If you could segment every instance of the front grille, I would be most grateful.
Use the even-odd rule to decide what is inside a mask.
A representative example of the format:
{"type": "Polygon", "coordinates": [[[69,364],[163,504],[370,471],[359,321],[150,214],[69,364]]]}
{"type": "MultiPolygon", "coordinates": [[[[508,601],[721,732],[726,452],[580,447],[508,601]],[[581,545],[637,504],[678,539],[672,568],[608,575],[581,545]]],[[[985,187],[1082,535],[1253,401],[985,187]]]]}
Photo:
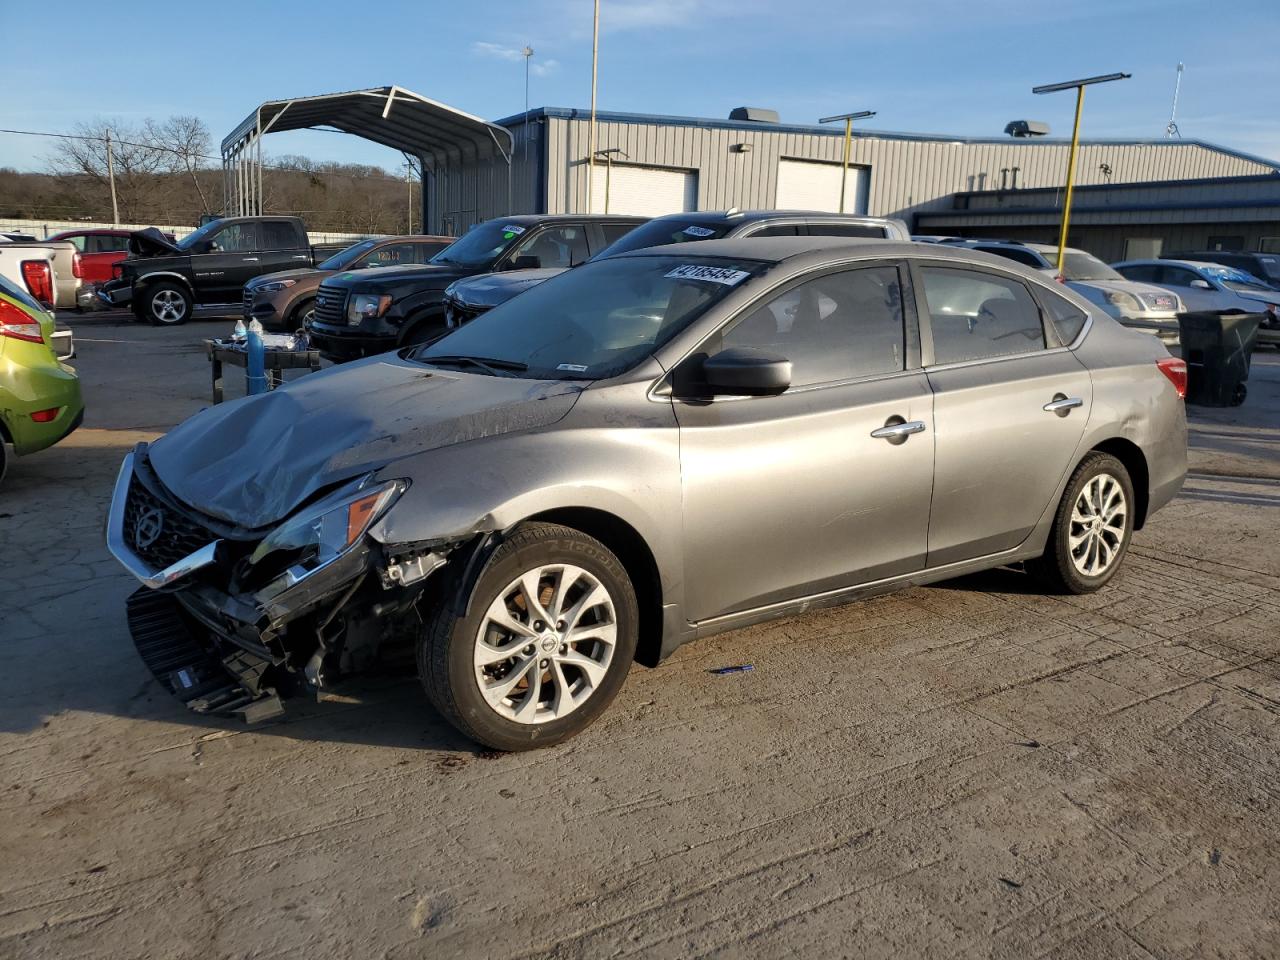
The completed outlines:
{"type": "Polygon", "coordinates": [[[470,322],[480,315],[487,311],[488,307],[464,304],[454,298],[446,298],[445,303],[447,324],[450,328],[462,326],[470,322]]]}
{"type": "Polygon", "coordinates": [[[341,326],[345,324],[346,291],[338,288],[320,285],[315,302],[314,322],[319,323],[341,326]]]}
{"type": "Polygon", "coordinates": [[[252,308],[254,300],[254,293],[246,286],[243,293],[243,300],[242,309],[243,317],[247,324],[252,318],[252,308]]]}
{"type": "Polygon", "coordinates": [[[1149,309],[1164,311],[1172,311],[1176,309],[1176,298],[1171,294],[1144,294],[1142,297],[1149,309]]]}
{"type": "Polygon", "coordinates": [[[124,510],[123,534],[125,543],[133,552],[156,570],[164,569],[217,539],[215,535],[202,525],[158,499],[135,477],[131,482],[124,510]]]}

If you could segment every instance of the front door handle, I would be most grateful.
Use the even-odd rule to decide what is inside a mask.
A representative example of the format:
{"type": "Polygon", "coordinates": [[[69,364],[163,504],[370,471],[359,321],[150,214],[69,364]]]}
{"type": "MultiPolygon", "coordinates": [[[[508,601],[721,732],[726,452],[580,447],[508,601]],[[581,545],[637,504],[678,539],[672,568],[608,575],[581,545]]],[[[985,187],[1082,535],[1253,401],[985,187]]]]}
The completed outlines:
{"type": "Polygon", "coordinates": [[[242,262],[258,262],[260,258],[256,257],[245,257],[242,262]]]}
{"type": "Polygon", "coordinates": [[[902,417],[895,416],[889,418],[884,426],[872,431],[870,437],[885,440],[894,445],[905,443],[910,435],[924,431],[926,427],[925,423],[921,421],[905,421],[902,417]]]}
{"type": "Polygon", "coordinates": [[[1083,406],[1083,399],[1076,397],[1068,397],[1064,394],[1058,393],[1054,395],[1053,400],[1042,407],[1043,411],[1054,413],[1060,417],[1066,417],[1072,409],[1083,406]]]}

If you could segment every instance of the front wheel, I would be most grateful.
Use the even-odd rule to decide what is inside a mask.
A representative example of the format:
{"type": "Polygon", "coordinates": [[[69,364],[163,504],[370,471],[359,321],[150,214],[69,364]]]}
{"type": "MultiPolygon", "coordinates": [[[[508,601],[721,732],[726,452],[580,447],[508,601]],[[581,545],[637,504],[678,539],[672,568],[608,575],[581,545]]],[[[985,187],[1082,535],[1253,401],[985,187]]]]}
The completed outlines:
{"type": "Polygon", "coordinates": [[[499,750],[516,751],[551,745],[581,732],[601,714],[621,688],[634,657],[638,635],[638,607],[633,586],[620,561],[602,543],[578,531],[551,523],[522,524],[495,552],[470,593],[466,616],[459,616],[445,605],[424,632],[418,647],[419,674],[430,701],[450,723],[473,740],[499,750]]]}
{"type": "Polygon", "coordinates": [[[1109,454],[1094,452],[1082,461],[1067,484],[1043,555],[1028,564],[1028,568],[1055,592],[1082,594],[1097,591],[1115,575],[1127,551],[1133,533],[1135,500],[1131,477],[1122,462],[1109,454]]]}
{"type": "Polygon", "coordinates": [[[193,299],[186,289],[179,285],[171,283],[161,283],[149,288],[144,295],[147,317],[154,326],[171,326],[183,324],[189,319],[194,305],[193,299]]]}
{"type": "Polygon", "coordinates": [[[315,300],[312,298],[304,301],[292,310],[288,324],[289,330],[307,330],[315,314],[315,300]]]}

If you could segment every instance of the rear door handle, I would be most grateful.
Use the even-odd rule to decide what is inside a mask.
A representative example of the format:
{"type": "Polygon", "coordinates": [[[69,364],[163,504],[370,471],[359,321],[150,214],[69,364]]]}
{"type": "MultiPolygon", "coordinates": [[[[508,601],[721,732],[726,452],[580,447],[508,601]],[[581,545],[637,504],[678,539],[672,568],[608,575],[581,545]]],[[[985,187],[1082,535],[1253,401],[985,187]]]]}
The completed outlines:
{"type": "Polygon", "coordinates": [[[873,430],[870,435],[873,438],[886,440],[892,444],[900,444],[905,442],[910,435],[924,431],[927,427],[923,421],[906,421],[896,416],[890,418],[883,427],[873,430]]]}
{"type": "Polygon", "coordinates": [[[1054,413],[1061,417],[1069,416],[1070,410],[1083,406],[1083,399],[1076,397],[1068,397],[1064,394],[1056,393],[1052,401],[1043,406],[1043,411],[1054,413]]]}

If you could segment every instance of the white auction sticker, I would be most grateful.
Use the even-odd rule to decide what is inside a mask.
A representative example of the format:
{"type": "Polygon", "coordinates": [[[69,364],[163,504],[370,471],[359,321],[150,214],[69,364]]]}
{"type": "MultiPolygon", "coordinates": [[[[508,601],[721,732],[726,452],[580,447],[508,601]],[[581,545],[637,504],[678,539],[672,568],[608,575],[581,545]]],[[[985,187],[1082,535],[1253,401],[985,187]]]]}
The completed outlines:
{"type": "Polygon", "coordinates": [[[524,233],[526,228],[515,224],[507,224],[502,228],[503,232],[518,235],[524,233]]]}
{"type": "Polygon", "coordinates": [[[688,225],[682,232],[687,235],[698,237],[706,237],[711,236],[715,233],[714,229],[711,229],[694,225],[688,225]]]}
{"type": "Polygon", "coordinates": [[[564,363],[562,363],[557,366],[557,370],[572,372],[585,372],[589,369],[587,365],[564,363]]]}
{"type": "Polygon", "coordinates": [[[748,272],[726,267],[721,267],[706,265],[687,264],[675,268],[666,274],[666,278],[707,281],[727,285],[736,285],[749,276],[748,272]]]}

